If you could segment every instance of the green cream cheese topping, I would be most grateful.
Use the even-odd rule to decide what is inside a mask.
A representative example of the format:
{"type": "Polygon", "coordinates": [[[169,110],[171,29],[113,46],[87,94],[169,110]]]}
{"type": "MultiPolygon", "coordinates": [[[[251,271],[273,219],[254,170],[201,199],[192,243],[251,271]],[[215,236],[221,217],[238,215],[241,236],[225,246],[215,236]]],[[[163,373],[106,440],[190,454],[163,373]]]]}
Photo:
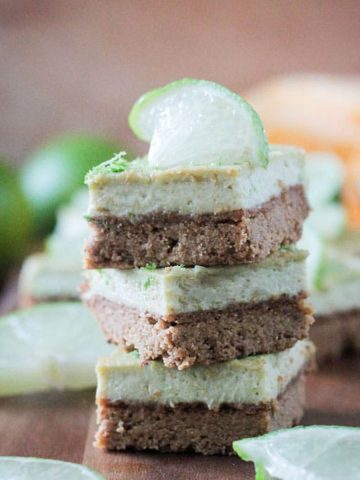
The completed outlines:
{"type": "Polygon", "coordinates": [[[179,370],[165,367],[161,361],[152,361],[143,367],[137,354],[117,351],[112,355],[99,360],[96,369],[98,382],[97,395],[97,400],[105,399],[116,401],[156,402],[173,406],[179,403],[203,402],[210,408],[215,408],[224,403],[247,404],[257,404],[270,401],[276,398],[298,374],[314,353],[314,348],[311,342],[304,340],[296,343],[292,348],[279,353],[254,356],[206,366],[196,365],[189,369],[179,370]]]}
{"type": "Polygon", "coordinates": [[[271,299],[280,295],[294,296],[306,289],[305,276],[306,251],[291,249],[282,249],[260,263],[248,265],[244,264],[240,265],[223,267],[203,267],[183,268],[179,266],[156,269],[154,265],[149,265],[145,268],[128,270],[107,269],[97,270],[89,270],[84,272],[89,288],[85,295],[90,298],[94,295],[100,295],[113,302],[135,308],[141,312],[147,312],[158,315],[224,308],[231,304],[244,303],[254,303],[271,299]]]}

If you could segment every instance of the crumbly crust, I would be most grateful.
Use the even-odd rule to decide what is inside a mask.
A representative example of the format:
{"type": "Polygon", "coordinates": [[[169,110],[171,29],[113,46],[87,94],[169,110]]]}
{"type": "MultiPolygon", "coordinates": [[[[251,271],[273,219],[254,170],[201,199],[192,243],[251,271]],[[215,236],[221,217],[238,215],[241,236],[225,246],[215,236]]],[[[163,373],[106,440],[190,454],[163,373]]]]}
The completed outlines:
{"type": "Polygon", "coordinates": [[[97,319],[109,342],[122,345],[128,350],[138,349],[142,363],[161,358],[166,366],[181,369],[188,368],[195,364],[209,364],[252,355],[282,351],[293,346],[297,340],[307,338],[309,331],[309,327],[313,321],[311,310],[305,301],[306,295],[302,293],[295,297],[284,296],[257,303],[234,304],[223,310],[214,310],[175,314],[164,317],[153,315],[124,305],[118,304],[98,295],[90,297],[84,295],[84,301],[97,319]]]}
{"type": "Polygon", "coordinates": [[[227,265],[260,261],[282,246],[296,242],[301,237],[302,225],[309,211],[303,185],[296,185],[284,189],[280,195],[272,198],[256,208],[211,214],[185,215],[168,212],[158,212],[132,218],[106,215],[89,218],[93,230],[93,235],[85,249],[85,268],[114,268],[127,269],[144,266],[149,263],[154,263],[160,267],[181,264],[187,266],[200,265],[204,266],[227,265]]]}
{"type": "Polygon", "coordinates": [[[300,374],[277,399],[257,405],[233,404],[224,404],[213,410],[200,403],[179,404],[172,407],[155,403],[147,403],[98,400],[98,430],[95,443],[97,447],[112,451],[117,451],[129,449],[136,450],[155,450],[163,452],[175,452],[192,451],[206,455],[220,454],[225,455],[233,455],[232,444],[233,440],[261,435],[276,429],[291,427],[299,423],[303,415],[304,399],[304,375],[300,374]]]}
{"type": "Polygon", "coordinates": [[[71,301],[78,302],[80,299],[80,291],[78,296],[72,295],[64,295],[62,296],[58,295],[44,296],[40,297],[31,295],[32,294],[24,295],[20,295],[18,301],[19,307],[24,308],[30,307],[38,304],[52,302],[62,302],[67,301],[65,302],[71,301]]]}

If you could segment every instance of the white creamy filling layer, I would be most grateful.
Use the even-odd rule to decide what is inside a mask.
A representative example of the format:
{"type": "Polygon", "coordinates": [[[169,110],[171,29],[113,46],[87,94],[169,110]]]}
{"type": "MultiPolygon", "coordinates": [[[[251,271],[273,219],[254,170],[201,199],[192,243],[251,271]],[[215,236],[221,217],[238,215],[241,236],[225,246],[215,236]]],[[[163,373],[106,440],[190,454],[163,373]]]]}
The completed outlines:
{"type": "Polygon", "coordinates": [[[314,348],[310,341],[304,340],[296,343],[292,348],[279,353],[261,355],[205,366],[198,365],[186,370],[181,370],[166,368],[161,361],[152,361],[142,368],[136,352],[126,353],[117,351],[111,356],[100,359],[96,367],[98,381],[97,394],[97,399],[148,402],[156,402],[173,406],[179,403],[203,402],[210,408],[214,408],[224,403],[247,404],[257,404],[270,401],[278,397],[309,360],[314,352],[314,348]]]}
{"type": "Polygon", "coordinates": [[[267,300],[280,295],[293,296],[306,289],[306,277],[305,272],[306,252],[298,250],[292,251],[280,251],[258,264],[221,267],[203,267],[197,266],[192,268],[172,267],[153,270],[141,269],[126,270],[108,269],[84,271],[84,275],[88,283],[89,289],[84,296],[90,298],[95,295],[100,295],[111,301],[154,314],[163,315],[174,313],[226,308],[229,304],[246,303],[253,303],[267,300]]]}
{"type": "Polygon", "coordinates": [[[332,285],[331,287],[323,291],[312,291],[310,297],[310,303],[314,309],[316,315],[324,315],[339,312],[343,312],[354,309],[360,309],[360,278],[356,279],[352,279],[344,280],[332,285]]]}
{"type": "Polygon", "coordinates": [[[257,207],[271,198],[279,195],[284,188],[304,183],[304,155],[302,150],[285,146],[271,146],[270,151],[270,161],[268,167],[228,166],[182,167],[166,170],[133,169],[120,173],[95,173],[90,175],[88,179],[90,198],[88,214],[92,216],[113,215],[121,217],[147,214],[153,212],[174,212],[185,214],[215,213],[257,207]]]}
{"type": "Polygon", "coordinates": [[[55,259],[45,254],[37,254],[31,256],[24,262],[19,279],[19,292],[21,296],[31,296],[35,298],[58,297],[79,297],[79,288],[83,280],[81,273],[81,266],[76,263],[68,262],[62,258],[55,259]]]}

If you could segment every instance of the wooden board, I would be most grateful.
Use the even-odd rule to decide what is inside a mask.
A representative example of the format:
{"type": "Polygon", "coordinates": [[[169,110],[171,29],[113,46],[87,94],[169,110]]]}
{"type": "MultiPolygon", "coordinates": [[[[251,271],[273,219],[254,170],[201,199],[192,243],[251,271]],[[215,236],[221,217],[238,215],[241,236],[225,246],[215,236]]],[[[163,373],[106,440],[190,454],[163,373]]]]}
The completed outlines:
{"type": "MultiPolygon", "coordinates": [[[[193,480],[249,480],[254,478],[253,465],[244,463],[235,457],[205,457],[187,454],[177,455],[149,453],[134,453],[110,454],[97,450],[92,445],[96,426],[93,389],[81,392],[57,392],[0,399],[0,455],[14,455],[43,457],[83,463],[101,472],[107,480],[183,480],[191,478],[193,480]]],[[[307,407],[303,424],[327,424],[360,426],[360,357],[348,357],[328,366],[309,376],[307,388],[307,407]]],[[[0,313],[5,311],[16,304],[16,273],[8,283],[3,296],[0,300],[0,313]]]]}
{"type": "MultiPolygon", "coordinates": [[[[0,399],[0,455],[22,455],[52,458],[84,463],[100,471],[107,480],[166,480],[170,479],[215,480],[249,480],[253,478],[253,467],[235,458],[213,457],[204,457],[197,455],[165,455],[149,453],[139,454],[134,453],[110,454],[95,449],[92,445],[95,428],[94,391],[73,393],[55,393],[4,399],[0,399]]],[[[308,383],[307,412],[303,424],[328,424],[360,426],[360,358],[349,357],[336,364],[331,365],[310,376],[308,383]]]]}

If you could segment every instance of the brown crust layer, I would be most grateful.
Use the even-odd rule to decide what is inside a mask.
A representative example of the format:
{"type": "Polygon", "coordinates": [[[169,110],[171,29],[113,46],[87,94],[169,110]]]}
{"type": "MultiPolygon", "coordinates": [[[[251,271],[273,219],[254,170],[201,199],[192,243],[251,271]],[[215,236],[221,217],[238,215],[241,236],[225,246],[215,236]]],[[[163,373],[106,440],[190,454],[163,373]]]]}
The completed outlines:
{"type": "Polygon", "coordinates": [[[232,445],[233,440],[261,435],[276,429],[291,427],[299,423],[303,415],[304,399],[304,375],[300,374],[276,400],[258,405],[241,405],[225,404],[214,410],[208,409],[206,405],[196,403],[182,404],[171,407],[155,403],[111,402],[104,399],[98,402],[98,431],[96,437],[96,446],[103,449],[120,451],[128,449],[139,450],[155,450],[163,452],[177,452],[192,451],[206,455],[223,454],[233,454],[232,445]]]}
{"type": "Polygon", "coordinates": [[[296,297],[283,296],[259,303],[233,305],[223,310],[212,310],[178,314],[167,317],[156,316],[116,303],[98,295],[83,299],[100,324],[105,335],[110,342],[121,345],[128,350],[138,349],[142,362],[161,358],[167,367],[187,368],[195,364],[209,364],[261,353],[271,353],[284,350],[294,345],[296,341],[307,337],[312,321],[311,310],[304,301],[306,294],[300,294],[296,297]]]}
{"type": "Polygon", "coordinates": [[[199,265],[206,266],[248,263],[262,260],[281,246],[296,242],[301,236],[302,224],[308,213],[309,209],[302,184],[283,189],[281,195],[274,197],[257,208],[214,214],[184,215],[173,213],[157,213],[140,216],[134,220],[112,216],[93,217],[89,219],[95,233],[86,247],[85,268],[114,268],[127,269],[144,266],[152,262],[161,267],[182,264],[186,266],[199,265]]]}
{"type": "Polygon", "coordinates": [[[35,297],[31,295],[23,295],[19,296],[19,307],[24,308],[43,303],[56,302],[79,302],[80,298],[80,291],[78,296],[65,296],[67,295],[59,296],[35,297]]]}
{"type": "Polygon", "coordinates": [[[328,360],[336,360],[340,358],[345,351],[351,351],[360,353],[360,309],[355,309],[343,312],[335,312],[328,315],[315,315],[316,321],[310,330],[310,334],[311,340],[315,343],[317,352],[317,359],[318,363],[323,363],[328,360]]]}

